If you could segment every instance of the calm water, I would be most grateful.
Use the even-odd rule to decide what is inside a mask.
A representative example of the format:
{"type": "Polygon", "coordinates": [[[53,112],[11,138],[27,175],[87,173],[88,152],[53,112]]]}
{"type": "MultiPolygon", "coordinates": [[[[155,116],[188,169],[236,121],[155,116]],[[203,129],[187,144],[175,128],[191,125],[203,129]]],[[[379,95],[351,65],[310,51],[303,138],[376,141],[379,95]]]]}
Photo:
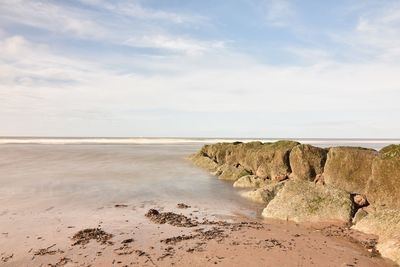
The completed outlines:
{"type": "Polygon", "coordinates": [[[201,207],[219,215],[229,215],[240,214],[254,217],[260,207],[241,198],[229,183],[221,181],[192,165],[185,157],[199,150],[200,145],[61,145],[42,145],[0,145],[0,200],[1,204],[0,213],[8,207],[13,207],[11,212],[40,209],[44,207],[53,206],[66,210],[75,209],[86,209],[90,210],[119,203],[138,204],[145,202],[168,206],[175,206],[178,202],[183,202],[201,207]]]}
{"type": "MultiPolygon", "coordinates": [[[[124,140],[113,143],[108,140],[106,144],[93,143],[87,144],[57,144],[53,141],[39,144],[7,144],[3,138],[0,149],[0,216],[12,212],[31,211],[40,210],[48,206],[54,206],[65,211],[73,209],[91,210],[119,203],[137,204],[146,202],[160,205],[173,206],[180,202],[196,205],[218,215],[233,215],[258,216],[262,207],[242,199],[229,182],[220,181],[206,172],[195,167],[185,158],[196,151],[202,146],[201,142],[182,142],[178,144],[172,144],[173,140],[167,144],[151,144],[151,141],[156,143],[162,141],[153,139],[148,139],[140,144],[124,140]]],[[[363,146],[378,149],[386,145],[385,140],[372,141],[360,140],[339,141],[315,140],[308,143],[322,146],[343,145],[363,146]]]]}

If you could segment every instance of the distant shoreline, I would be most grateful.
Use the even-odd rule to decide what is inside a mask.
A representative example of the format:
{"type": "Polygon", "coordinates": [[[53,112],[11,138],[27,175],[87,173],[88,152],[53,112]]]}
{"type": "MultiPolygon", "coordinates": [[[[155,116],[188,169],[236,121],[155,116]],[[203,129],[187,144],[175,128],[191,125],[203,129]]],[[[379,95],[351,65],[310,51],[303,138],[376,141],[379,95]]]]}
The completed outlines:
{"type": "MultiPolygon", "coordinates": [[[[183,137],[39,137],[5,136],[0,138],[0,144],[204,144],[222,142],[232,142],[236,141],[245,142],[257,141],[266,142],[274,142],[283,138],[221,138],[183,137]]],[[[400,139],[392,138],[284,138],[286,140],[291,140],[309,144],[315,144],[344,145],[373,144],[400,144],[400,139]]]]}

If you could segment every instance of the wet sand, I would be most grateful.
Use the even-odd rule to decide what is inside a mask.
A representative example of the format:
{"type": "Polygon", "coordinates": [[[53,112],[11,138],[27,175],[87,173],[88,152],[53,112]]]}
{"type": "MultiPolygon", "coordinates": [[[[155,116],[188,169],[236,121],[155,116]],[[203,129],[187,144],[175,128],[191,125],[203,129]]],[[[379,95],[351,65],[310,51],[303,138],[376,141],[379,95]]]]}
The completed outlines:
{"type": "Polygon", "coordinates": [[[300,225],[288,222],[252,220],[240,217],[220,218],[213,216],[208,216],[207,212],[194,205],[189,208],[165,207],[152,203],[143,203],[139,206],[124,203],[124,205],[103,207],[89,214],[75,213],[73,217],[66,217],[61,212],[49,210],[48,217],[28,218],[16,218],[6,225],[2,221],[1,254],[1,266],[190,266],[242,266],[246,265],[255,266],[396,266],[376,255],[373,249],[374,237],[352,231],[343,226],[333,225],[300,225]],[[173,212],[170,220],[158,220],[146,216],[150,208],[155,208],[162,216],[163,212],[173,212]],[[185,217],[177,216],[183,213],[185,217]],[[86,229],[84,233],[79,232],[86,229]]]}
{"type": "Polygon", "coordinates": [[[0,204],[0,266],[216,266],[395,266],[390,262],[381,258],[373,248],[374,237],[355,232],[334,224],[316,225],[302,225],[281,221],[267,221],[258,217],[262,207],[243,200],[231,186],[197,169],[185,160],[184,156],[196,150],[197,146],[52,146],[2,145],[0,149],[0,204]]]}

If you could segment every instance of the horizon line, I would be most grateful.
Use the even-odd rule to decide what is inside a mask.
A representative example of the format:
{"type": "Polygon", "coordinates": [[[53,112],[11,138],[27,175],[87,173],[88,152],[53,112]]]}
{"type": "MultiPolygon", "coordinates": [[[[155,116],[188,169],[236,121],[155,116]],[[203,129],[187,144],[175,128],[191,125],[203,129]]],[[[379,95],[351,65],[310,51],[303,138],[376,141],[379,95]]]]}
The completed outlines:
{"type": "Polygon", "coordinates": [[[382,138],[370,137],[339,137],[341,138],[333,137],[222,137],[218,136],[214,137],[204,137],[198,136],[194,137],[184,136],[27,136],[20,135],[16,136],[0,136],[0,139],[25,139],[23,138],[32,139],[213,139],[252,140],[400,140],[400,137],[386,137],[382,138]]]}

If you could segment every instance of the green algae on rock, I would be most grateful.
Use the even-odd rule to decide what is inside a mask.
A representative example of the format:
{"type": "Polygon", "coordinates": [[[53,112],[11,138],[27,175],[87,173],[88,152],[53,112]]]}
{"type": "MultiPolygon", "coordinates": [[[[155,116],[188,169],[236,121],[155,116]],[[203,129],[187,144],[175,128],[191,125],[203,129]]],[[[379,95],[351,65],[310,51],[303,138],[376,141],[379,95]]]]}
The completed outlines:
{"type": "Polygon", "coordinates": [[[288,141],[279,141],[274,143],[267,143],[257,147],[254,147],[245,154],[245,158],[241,159],[242,164],[245,168],[248,167],[255,174],[259,177],[264,178],[274,179],[281,176],[288,176],[291,172],[289,160],[289,156],[292,149],[299,144],[298,142],[288,141]]]}
{"type": "Polygon", "coordinates": [[[376,206],[381,206],[388,208],[400,209],[400,145],[392,145],[385,147],[380,151],[379,156],[374,159],[372,166],[372,174],[370,179],[369,179],[367,191],[368,200],[376,206]]]}
{"type": "Polygon", "coordinates": [[[289,220],[297,222],[320,222],[333,221],[350,222],[351,220],[354,207],[350,194],[343,190],[337,189],[330,186],[322,186],[306,181],[288,181],[283,188],[269,203],[262,213],[263,217],[276,219],[289,220]]]}
{"type": "MultiPolygon", "coordinates": [[[[198,156],[207,157],[220,166],[227,165],[223,168],[235,170],[226,166],[232,166],[240,170],[244,174],[255,174],[261,178],[265,178],[281,180],[290,174],[291,172],[289,160],[289,155],[292,149],[300,143],[292,141],[279,141],[272,143],[251,142],[249,143],[219,143],[211,145],[205,145],[198,154],[198,156]]],[[[230,180],[234,180],[240,177],[236,176],[229,179],[230,180]]],[[[228,179],[227,175],[223,175],[224,179],[228,179]]],[[[217,175],[223,174],[223,171],[217,175]]]]}
{"type": "Polygon", "coordinates": [[[379,151],[383,158],[387,159],[394,158],[399,158],[400,156],[400,145],[396,145],[392,144],[392,145],[387,146],[383,148],[379,151]]]}
{"type": "Polygon", "coordinates": [[[266,205],[262,215],[267,218],[290,220],[297,222],[319,222],[338,221],[348,223],[353,222],[355,229],[379,236],[378,248],[383,256],[393,260],[400,264],[400,228],[400,145],[391,145],[384,148],[379,152],[369,149],[350,147],[339,147],[324,149],[291,141],[280,141],[273,143],[250,142],[246,143],[221,143],[203,146],[202,150],[191,158],[195,165],[208,170],[220,178],[233,181],[234,187],[252,189],[238,192],[244,197],[266,205]],[[310,182],[318,177],[320,181],[318,184],[310,182]],[[369,202],[371,207],[366,207],[369,202]]]}
{"type": "Polygon", "coordinates": [[[376,150],[353,147],[335,147],[330,149],[328,153],[323,175],[326,183],[349,192],[365,194],[367,185],[372,171],[372,163],[374,159],[378,154],[376,150]]]}
{"type": "Polygon", "coordinates": [[[217,170],[218,166],[218,164],[210,158],[205,156],[200,153],[199,153],[190,157],[190,159],[193,163],[193,164],[210,172],[214,172],[217,170]]]}

